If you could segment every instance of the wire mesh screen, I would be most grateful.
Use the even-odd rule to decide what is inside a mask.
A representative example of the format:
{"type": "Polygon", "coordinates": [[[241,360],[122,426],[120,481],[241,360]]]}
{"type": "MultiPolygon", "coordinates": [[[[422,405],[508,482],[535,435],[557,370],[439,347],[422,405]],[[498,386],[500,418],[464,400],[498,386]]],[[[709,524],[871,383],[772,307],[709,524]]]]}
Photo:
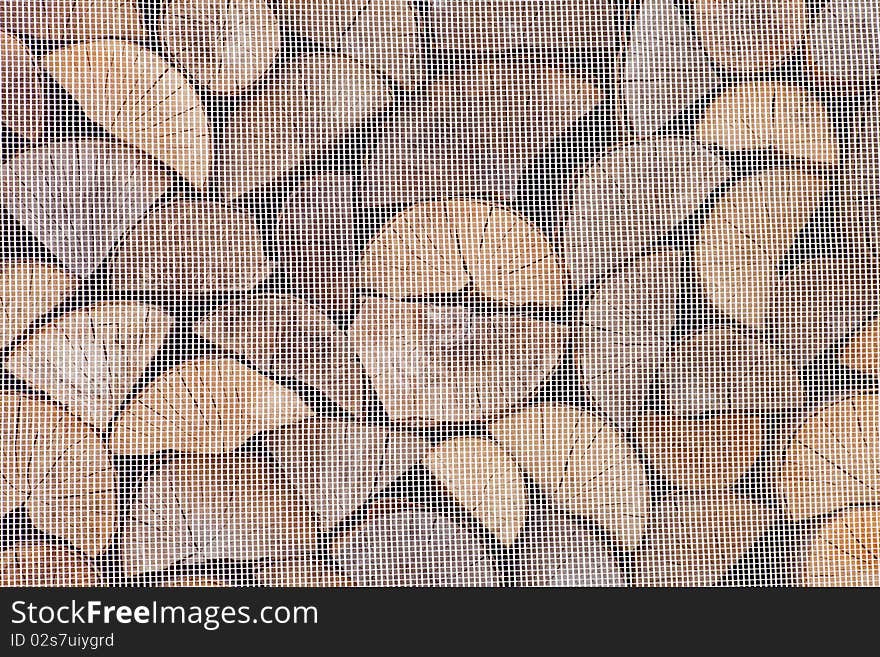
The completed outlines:
{"type": "Polygon", "coordinates": [[[565,586],[880,585],[880,258],[880,96],[880,6],[873,0],[165,0],[4,0],[0,5],[0,82],[2,250],[0,269],[0,584],[8,586],[565,586]]]}

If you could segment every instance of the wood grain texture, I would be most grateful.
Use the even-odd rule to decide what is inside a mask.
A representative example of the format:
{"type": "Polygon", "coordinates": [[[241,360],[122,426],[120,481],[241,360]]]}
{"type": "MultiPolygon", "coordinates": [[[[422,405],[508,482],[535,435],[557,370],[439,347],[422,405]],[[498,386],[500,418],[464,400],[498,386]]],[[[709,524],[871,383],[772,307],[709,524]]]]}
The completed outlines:
{"type": "Polygon", "coordinates": [[[5,349],[36,320],[57,306],[72,293],[75,283],[74,278],[56,267],[32,261],[9,261],[0,264],[0,349],[5,349]]]}
{"type": "Polygon", "coordinates": [[[676,345],[667,363],[662,378],[663,398],[669,411],[682,417],[695,417],[711,413],[772,413],[799,408],[803,402],[803,393],[800,380],[791,364],[772,346],[730,327],[719,327],[696,333],[676,345]]]}
{"type": "Polygon", "coordinates": [[[664,499],[655,507],[644,542],[635,555],[633,570],[633,584],[637,586],[660,586],[665,587],[710,586],[719,584],[729,570],[757,541],[770,526],[774,515],[768,509],[723,489],[676,493],[664,499]]]}
{"type": "Polygon", "coordinates": [[[642,411],[670,348],[681,284],[682,253],[671,249],[664,249],[638,260],[628,267],[603,279],[581,311],[573,340],[574,358],[580,382],[592,403],[622,429],[628,431],[642,411]]]}
{"type": "Polygon", "coordinates": [[[357,284],[357,264],[363,247],[359,239],[359,224],[354,205],[354,178],[347,175],[328,174],[308,178],[295,184],[289,192],[278,214],[274,235],[278,265],[287,275],[293,289],[301,296],[326,310],[343,313],[348,312],[355,304],[355,288],[357,284]]]}
{"type": "Polygon", "coordinates": [[[657,133],[683,112],[713,92],[721,82],[720,76],[715,72],[696,35],[682,15],[673,0],[646,0],[641,3],[630,32],[629,40],[624,50],[623,61],[619,75],[619,97],[627,125],[636,137],[647,137],[657,133]]]}
{"type": "Polygon", "coordinates": [[[880,508],[871,507],[847,510],[829,521],[820,529],[810,548],[802,574],[802,585],[818,587],[877,587],[880,583],[880,508]]]}
{"type": "Polygon", "coordinates": [[[163,570],[175,564],[197,564],[213,559],[248,561],[283,555],[291,551],[307,551],[315,548],[318,527],[313,516],[285,476],[275,467],[254,457],[238,455],[200,455],[169,461],[154,472],[144,484],[134,501],[120,538],[120,555],[124,574],[129,577],[163,570]]]}
{"type": "Polygon", "coordinates": [[[778,483],[779,491],[784,499],[787,515],[794,520],[801,520],[841,509],[849,505],[880,502],[880,459],[880,398],[873,394],[859,393],[828,404],[810,417],[798,428],[786,452],[778,483]]]}
{"type": "Polygon", "coordinates": [[[429,0],[432,21],[434,42],[439,50],[466,52],[496,52],[523,48],[552,50],[609,49],[617,45],[617,25],[618,11],[612,2],[605,0],[548,0],[541,2],[526,0],[429,0]]]}
{"type": "Polygon", "coordinates": [[[467,308],[370,298],[364,302],[349,331],[349,339],[391,419],[407,421],[464,422],[491,418],[528,399],[560,364],[568,331],[563,325],[512,314],[477,315],[467,308]]]}
{"type": "Polygon", "coordinates": [[[5,161],[0,167],[0,202],[13,218],[30,231],[76,276],[87,277],[95,271],[124,232],[143,217],[151,205],[169,189],[172,181],[153,159],[135,149],[103,140],[81,139],[54,143],[25,151],[5,161]]]}
{"type": "Polygon", "coordinates": [[[297,298],[287,295],[274,295],[233,302],[224,306],[199,321],[193,329],[197,334],[222,348],[246,359],[256,368],[280,377],[296,379],[317,389],[352,415],[360,415],[364,409],[367,386],[366,375],[345,333],[334,324],[321,311],[297,298]]]}
{"type": "Polygon", "coordinates": [[[405,88],[416,86],[424,80],[427,71],[424,53],[424,26],[416,3],[406,0],[331,0],[319,3],[308,0],[281,0],[280,10],[294,34],[361,61],[390,78],[397,84],[405,88]]]}
{"type": "Polygon", "coordinates": [[[45,102],[41,71],[29,48],[12,34],[0,31],[0,123],[17,134],[31,141],[36,141],[42,136],[44,129],[45,102]]]}
{"type": "Polygon", "coordinates": [[[142,291],[183,295],[246,291],[256,287],[270,275],[271,265],[265,255],[257,221],[248,214],[223,205],[204,201],[180,200],[157,208],[150,212],[119,241],[108,264],[108,275],[111,287],[118,291],[142,291]]]}
{"type": "Polygon", "coordinates": [[[786,83],[760,81],[733,86],[714,100],[695,129],[695,136],[698,141],[708,144],[714,144],[733,152],[756,150],[773,148],[784,155],[821,165],[837,165],[839,156],[838,138],[833,124],[821,102],[808,91],[786,83]]]}
{"type": "Polygon", "coordinates": [[[605,528],[629,550],[638,544],[644,532],[650,505],[648,484],[643,466],[622,433],[597,416],[574,407],[549,403],[532,407],[501,420],[490,427],[490,432],[559,507],[574,514],[588,518],[605,528]]]}
{"type": "Polygon", "coordinates": [[[4,364],[6,369],[35,388],[43,391],[95,427],[104,430],[157,353],[173,322],[172,318],[159,308],[135,302],[101,302],[92,306],[71,312],[49,323],[13,350],[4,364]]]}
{"type": "Polygon", "coordinates": [[[305,56],[288,64],[268,88],[242,101],[231,113],[222,142],[219,146],[218,185],[227,200],[232,200],[266,185],[294,170],[324,149],[385,109],[392,100],[390,90],[377,74],[361,63],[341,55],[317,54],[305,56]]]}
{"type": "Polygon", "coordinates": [[[880,319],[875,319],[862,328],[847,343],[840,352],[840,359],[841,363],[854,370],[880,378],[880,319]]]}
{"type": "Polygon", "coordinates": [[[635,436],[647,459],[656,470],[674,485],[690,489],[718,488],[733,485],[754,465],[762,451],[764,435],[761,418],[736,414],[724,414],[701,419],[693,419],[651,412],[641,418],[635,430],[635,436]]]}
{"type": "Polygon", "coordinates": [[[25,2],[4,2],[0,8],[0,28],[37,38],[55,41],[83,41],[111,37],[133,40],[142,39],[145,33],[142,17],[137,0],[29,0],[25,2]]]}
{"type": "Polygon", "coordinates": [[[253,84],[268,71],[281,47],[279,20],[266,0],[170,0],[165,6],[159,22],[158,30],[163,43],[174,60],[203,86],[216,93],[227,94],[237,93],[253,84]]]}
{"type": "Polygon", "coordinates": [[[197,188],[204,187],[212,168],[213,151],[211,129],[201,100],[184,76],[159,56],[137,45],[116,40],[98,40],[53,51],[43,57],[43,65],[49,73],[79,104],[89,119],[122,141],[140,149],[164,163],[197,188]]]}
{"type": "Polygon", "coordinates": [[[0,441],[0,516],[20,507],[24,507],[34,525],[42,531],[65,539],[88,555],[95,556],[104,552],[117,526],[117,474],[109,453],[94,429],[54,404],[35,400],[15,393],[1,393],[0,398],[0,425],[4,428],[0,441]]]}
{"type": "Polygon", "coordinates": [[[695,0],[693,4],[694,23],[702,45],[715,63],[727,69],[738,73],[753,74],[767,71],[776,67],[792,54],[803,39],[808,23],[808,11],[805,0],[695,0]]]}
{"type": "Polygon", "coordinates": [[[424,463],[430,473],[438,480],[454,499],[478,519],[506,546],[516,541],[524,525],[528,506],[526,483],[516,462],[494,441],[473,437],[458,437],[443,442],[429,449],[424,458],[424,463]]]}
{"type": "Polygon", "coordinates": [[[730,177],[730,170],[718,155],[688,139],[674,138],[661,138],[629,143],[607,154],[597,162],[582,169],[573,190],[573,197],[556,239],[575,287],[588,285],[612,269],[638,255],[692,215],[717,187],[730,177]]]}
{"type": "Polygon", "coordinates": [[[340,574],[325,562],[320,560],[313,555],[293,555],[267,561],[261,566],[256,574],[256,580],[258,585],[266,587],[307,587],[334,588],[355,586],[353,582],[340,574]]]}
{"type": "Polygon", "coordinates": [[[411,468],[420,463],[428,447],[424,440],[413,435],[359,422],[321,418],[311,418],[276,430],[268,437],[268,445],[276,461],[288,474],[293,484],[317,516],[322,530],[331,530],[369,500],[374,495],[380,493],[411,468]]]}
{"type": "Polygon", "coordinates": [[[365,159],[361,192],[364,203],[369,207],[412,205],[422,201],[456,197],[476,197],[507,203],[516,200],[520,183],[536,160],[569,128],[592,113],[604,99],[604,93],[587,79],[559,69],[537,64],[515,64],[492,59],[480,59],[443,75],[420,92],[403,101],[370,156],[365,159]]]}
{"type": "Polygon", "coordinates": [[[767,324],[770,335],[778,342],[781,354],[797,368],[806,366],[844,337],[856,329],[880,310],[880,277],[876,263],[858,259],[819,258],[806,261],[791,270],[783,279],[776,292],[767,324]]]}
{"type": "Polygon", "coordinates": [[[764,325],[775,290],[779,283],[779,266],[800,232],[814,216],[825,196],[826,185],[822,178],[793,169],[773,169],[744,178],[736,183],[715,206],[701,228],[694,247],[694,263],[703,292],[716,308],[743,324],[759,329],[764,325]]]}
{"type": "Polygon", "coordinates": [[[567,282],[563,266],[546,237],[525,219],[504,208],[477,201],[450,200],[425,203],[400,213],[390,220],[367,246],[358,266],[360,286],[395,299],[459,292],[469,286],[490,299],[514,305],[562,306],[567,282]]]}
{"type": "Polygon", "coordinates": [[[190,360],[165,372],[134,398],[118,417],[108,442],[113,453],[129,455],[148,454],[167,449],[190,453],[223,453],[237,448],[255,434],[304,419],[314,414],[297,393],[230,359],[190,360]]]}
{"type": "Polygon", "coordinates": [[[853,118],[850,129],[851,147],[841,169],[840,178],[842,182],[837,212],[838,226],[840,231],[857,254],[862,254],[876,259],[880,257],[880,227],[876,221],[880,183],[880,169],[876,166],[880,158],[880,94],[875,92],[866,97],[860,109],[853,118]]]}
{"type": "Polygon", "coordinates": [[[95,587],[103,585],[101,574],[90,560],[75,552],[64,547],[45,543],[16,543],[0,552],[0,587],[95,587]]]}
{"type": "Polygon", "coordinates": [[[532,509],[519,547],[519,562],[515,585],[542,587],[617,587],[626,585],[626,580],[619,566],[607,547],[575,520],[553,507],[543,506],[532,509]]]}
{"type": "Polygon", "coordinates": [[[495,564],[483,545],[474,535],[441,516],[406,502],[385,502],[370,509],[363,523],[337,538],[331,547],[331,553],[343,574],[358,586],[407,587],[444,587],[457,586],[483,587],[498,586],[500,579],[495,564]]]}
{"type": "Polygon", "coordinates": [[[880,6],[858,0],[829,0],[823,6],[809,29],[805,51],[806,58],[817,83],[832,86],[847,92],[856,90],[876,80],[880,69],[880,6]]]}

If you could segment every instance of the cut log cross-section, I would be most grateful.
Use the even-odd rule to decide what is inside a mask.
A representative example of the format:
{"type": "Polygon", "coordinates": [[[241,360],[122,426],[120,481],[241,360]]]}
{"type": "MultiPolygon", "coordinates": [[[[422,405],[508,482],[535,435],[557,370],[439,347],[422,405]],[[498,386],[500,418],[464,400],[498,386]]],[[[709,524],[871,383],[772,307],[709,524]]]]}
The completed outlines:
{"type": "Polygon", "coordinates": [[[56,41],[81,41],[112,37],[133,40],[141,39],[145,34],[138,0],[30,0],[26,2],[3,2],[0,6],[0,28],[21,33],[35,38],[56,41]]]}
{"type": "Polygon", "coordinates": [[[832,166],[838,164],[839,150],[836,133],[832,122],[821,102],[806,90],[785,83],[761,81],[733,86],[712,102],[695,131],[695,136],[699,142],[718,145],[729,151],[738,152],[773,148],[783,155],[816,164],[832,166]]]}
{"type": "Polygon", "coordinates": [[[134,500],[128,520],[121,531],[120,550],[123,573],[129,577],[163,570],[173,565],[195,564],[214,559],[249,561],[282,555],[292,551],[312,551],[317,542],[317,526],[313,516],[287,479],[277,468],[253,457],[234,455],[199,455],[167,462],[147,480],[134,500]]]}
{"type": "Polygon", "coordinates": [[[31,141],[39,140],[44,130],[44,95],[42,85],[42,74],[28,47],[13,35],[0,31],[0,124],[31,141]]]}
{"type": "Polygon", "coordinates": [[[43,543],[17,543],[0,553],[0,587],[96,587],[102,584],[101,574],[90,560],[75,552],[64,547],[43,543]]]}
{"type": "Polygon", "coordinates": [[[855,370],[875,377],[880,378],[880,317],[869,323],[854,336],[842,350],[840,354],[840,361],[845,365],[855,370]]]}
{"type": "Polygon", "coordinates": [[[5,364],[6,369],[34,387],[45,392],[95,427],[104,430],[153,359],[164,341],[173,321],[171,317],[156,307],[133,302],[104,302],[65,315],[45,326],[13,350],[5,364]]]}
{"type": "Polygon", "coordinates": [[[625,269],[604,279],[581,312],[579,324],[574,334],[574,357],[581,383],[593,404],[627,432],[642,411],[670,348],[680,288],[682,254],[674,250],[664,249],[637,261],[625,269]]]}
{"type": "Polygon", "coordinates": [[[368,245],[359,266],[361,287],[389,298],[367,298],[350,329],[350,340],[390,416],[395,420],[424,420],[460,422],[489,418],[526,399],[559,364],[568,330],[563,326],[515,312],[515,306],[559,307],[565,298],[565,272],[546,239],[530,224],[507,210],[480,202],[449,201],[424,204],[395,216],[368,245]],[[458,294],[471,294],[494,308],[484,311],[462,304],[439,305],[426,299],[458,294]]]}
{"type": "Polygon", "coordinates": [[[25,508],[33,524],[42,531],[65,539],[88,555],[96,556],[105,550],[117,526],[116,472],[109,453],[94,429],[56,405],[9,393],[1,393],[0,398],[0,473],[0,517],[20,507],[25,508]]]}
{"type": "Polygon", "coordinates": [[[543,404],[512,415],[490,426],[491,433],[512,455],[516,461],[557,505],[567,511],[589,519],[604,527],[629,550],[638,544],[644,532],[650,503],[648,485],[644,469],[635,452],[620,432],[600,418],[576,408],[555,404],[543,404]]]}
{"type": "Polygon", "coordinates": [[[880,5],[862,0],[828,0],[823,6],[809,31],[806,49],[806,58],[818,83],[835,87],[847,91],[856,90],[865,85],[875,81],[880,73],[880,5]]]}
{"type": "Polygon", "coordinates": [[[109,444],[114,453],[130,455],[149,454],[168,449],[192,453],[221,453],[235,449],[255,434],[299,421],[312,415],[312,411],[295,392],[232,360],[214,359],[189,361],[166,372],[147,387],[124,409],[114,425],[109,444]]]}
{"type": "Polygon", "coordinates": [[[234,302],[222,307],[198,322],[194,329],[197,334],[222,348],[246,359],[256,368],[279,377],[292,378],[315,388],[352,415],[360,415],[364,410],[367,389],[366,376],[357,356],[349,344],[346,334],[317,309],[294,297],[279,295],[234,302]]]}
{"type": "Polygon", "coordinates": [[[124,291],[143,291],[182,294],[246,291],[255,287],[270,274],[270,265],[264,254],[259,228],[255,219],[247,214],[219,204],[195,201],[180,201],[162,207],[150,213],[120,241],[108,265],[108,275],[113,289],[124,291]]]}
{"type": "Polygon", "coordinates": [[[106,141],[83,139],[51,144],[25,151],[0,165],[0,204],[22,225],[42,241],[70,272],[86,278],[95,271],[120,237],[144,216],[148,210],[171,186],[171,179],[152,158],[132,148],[106,141]]]}
{"type": "Polygon", "coordinates": [[[716,205],[700,231],[694,250],[695,268],[704,293],[717,308],[747,326],[762,329],[775,291],[779,283],[779,265],[794,243],[796,237],[816,212],[824,197],[825,185],[823,179],[792,169],[775,169],[740,180],[716,205]]]}
{"type": "Polygon", "coordinates": [[[73,291],[74,281],[71,276],[52,266],[34,262],[9,262],[0,264],[0,349],[6,348],[37,319],[61,303],[73,291]]]}
{"type": "Polygon", "coordinates": [[[211,129],[200,98],[182,74],[154,53],[134,44],[113,40],[98,40],[53,51],[42,59],[46,70],[80,105],[88,118],[121,140],[142,150],[163,162],[197,188],[204,187],[212,167],[212,142],[211,129]]]}
{"type": "Polygon", "coordinates": [[[854,119],[850,134],[851,148],[842,168],[840,178],[844,183],[841,188],[838,225],[856,254],[866,255],[876,259],[880,256],[880,222],[876,220],[880,198],[880,167],[876,166],[880,158],[880,93],[875,92],[865,100],[861,110],[854,119]]]}
{"type": "Polygon", "coordinates": [[[832,519],[820,529],[811,546],[803,569],[802,582],[808,586],[830,587],[834,586],[849,587],[880,587],[880,508],[870,507],[849,510],[832,519]]]}
{"type": "Polygon", "coordinates": [[[880,502],[880,399],[877,395],[857,394],[825,406],[812,416],[799,428],[787,450],[778,485],[781,494],[785,501],[787,514],[794,520],[801,520],[841,509],[850,505],[880,502]]]}
{"type": "Polygon", "coordinates": [[[267,0],[237,0],[230,2],[226,0],[171,0],[166,5],[159,24],[159,31],[164,44],[173,57],[204,86],[217,93],[228,94],[237,93],[257,81],[271,66],[280,48],[281,42],[279,23],[267,0]]]}

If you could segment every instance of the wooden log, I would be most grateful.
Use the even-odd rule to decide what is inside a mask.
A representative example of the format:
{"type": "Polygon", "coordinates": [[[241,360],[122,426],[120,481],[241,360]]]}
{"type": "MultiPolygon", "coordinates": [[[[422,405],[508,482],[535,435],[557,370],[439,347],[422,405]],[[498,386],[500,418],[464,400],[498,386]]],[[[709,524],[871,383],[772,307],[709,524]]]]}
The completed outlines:
{"type": "Polygon", "coordinates": [[[730,88],[713,101],[695,130],[696,140],[708,144],[715,144],[729,151],[738,152],[773,148],[783,155],[816,164],[832,166],[838,164],[839,148],[835,129],[822,103],[806,90],[781,82],[759,81],[742,84],[730,88]]]}
{"type": "Polygon", "coordinates": [[[84,41],[110,37],[133,40],[138,40],[145,36],[143,21],[137,0],[29,0],[25,2],[4,2],[0,8],[0,28],[39,39],[55,41],[84,41]]]}
{"type": "Polygon", "coordinates": [[[156,208],[120,240],[108,264],[108,275],[111,287],[118,291],[142,291],[186,295],[246,291],[256,287],[270,275],[271,265],[265,255],[257,221],[248,214],[223,205],[204,201],[181,200],[156,208]]]}
{"type": "Polygon", "coordinates": [[[224,306],[199,321],[193,329],[197,334],[222,348],[246,359],[257,369],[285,378],[292,378],[314,387],[349,413],[356,416],[364,412],[367,389],[366,374],[348,340],[346,333],[338,328],[318,309],[292,296],[276,295],[233,302],[224,306]]]}
{"type": "Polygon", "coordinates": [[[313,516],[301,498],[278,468],[251,456],[227,455],[193,455],[165,463],[146,481],[133,502],[128,520],[122,528],[120,539],[121,568],[125,576],[130,577],[163,570],[173,565],[192,565],[215,559],[250,561],[283,555],[290,551],[313,550],[317,539],[317,526],[313,516]]]}
{"type": "Polygon", "coordinates": [[[190,453],[221,453],[233,450],[258,433],[299,421],[314,414],[295,392],[232,360],[226,359],[190,360],[164,373],[136,396],[117,418],[109,439],[109,446],[114,453],[128,455],[150,454],[167,449],[190,453]]]}
{"type": "Polygon", "coordinates": [[[796,409],[803,404],[803,393],[800,381],[794,369],[784,356],[771,346],[730,327],[716,327],[693,335],[675,345],[662,377],[662,394],[668,411],[683,417],[698,417],[709,413],[764,414],[796,409]]]}
{"type": "Polygon", "coordinates": [[[381,492],[412,467],[420,463],[427,449],[427,443],[416,436],[358,422],[325,418],[311,418],[295,424],[291,424],[271,433],[268,442],[271,452],[315,514],[323,531],[331,530],[369,500],[373,496],[381,492]]]}
{"type": "Polygon", "coordinates": [[[806,41],[805,58],[818,86],[826,86],[847,92],[854,92],[875,81],[880,73],[880,7],[874,3],[867,3],[860,0],[827,0],[810,27],[806,41]]]}
{"type": "Polygon", "coordinates": [[[802,573],[802,583],[807,586],[820,587],[875,587],[880,585],[880,509],[873,507],[846,510],[823,525],[811,546],[802,573]]]}
{"type": "Polygon", "coordinates": [[[694,23],[703,47],[716,64],[736,73],[753,74],[768,71],[775,68],[791,55],[802,41],[808,24],[808,11],[805,0],[693,0],[694,23]]]}
{"type": "Polygon", "coordinates": [[[774,515],[767,509],[745,498],[722,489],[676,493],[664,499],[656,506],[643,543],[635,555],[633,569],[633,584],[640,587],[651,586],[673,587],[710,586],[719,584],[732,566],[752,547],[770,526],[774,515]]]}
{"type": "Polygon", "coordinates": [[[526,0],[431,0],[429,4],[432,20],[435,46],[441,50],[459,52],[498,52],[524,48],[555,51],[564,50],[588,50],[611,49],[616,47],[618,34],[616,22],[620,17],[615,5],[607,0],[548,0],[541,2],[526,0]]]}
{"type": "Polygon", "coordinates": [[[329,146],[384,110],[392,100],[389,88],[376,73],[357,61],[340,55],[318,54],[305,56],[290,63],[266,90],[244,100],[232,110],[219,150],[218,175],[219,186],[227,200],[232,200],[266,185],[291,172],[329,146]]]}
{"type": "Polygon", "coordinates": [[[0,265],[0,349],[5,349],[36,320],[57,306],[72,293],[75,283],[73,277],[53,266],[31,261],[8,261],[0,265]]]}
{"type": "Polygon", "coordinates": [[[100,140],[82,139],[49,144],[23,152],[0,165],[0,204],[22,225],[32,233],[75,275],[85,277],[93,273],[127,229],[143,217],[151,205],[169,189],[172,180],[152,158],[132,148],[100,140]]]}
{"type": "Polygon", "coordinates": [[[519,563],[514,584],[518,586],[551,587],[618,587],[627,584],[624,575],[608,548],[586,530],[583,525],[552,506],[534,505],[521,541],[518,545],[519,563]]]}
{"type": "Polygon", "coordinates": [[[548,403],[531,407],[497,422],[490,427],[490,432],[560,508],[591,520],[605,528],[628,549],[635,547],[643,535],[650,504],[648,485],[644,469],[634,451],[621,433],[599,417],[575,408],[553,403],[548,403]]]}
{"type": "Polygon", "coordinates": [[[161,58],[140,46],[116,40],[99,40],[66,47],[49,53],[42,59],[46,70],[78,103],[89,119],[122,141],[136,147],[153,156],[179,174],[196,188],[204,187],[212,168],[213,152],[211,130],[202,102],[196,92],[182,74],[161,58]]]}
{"type": "Polygon", "coordinates": [[[574,334],[574,359],[580,382],[592,403],[624,431],[629,431],[642,411],[670,348],[681,284],[681,253],[671,249],[664,249],[640,259],[627,268],[604,279],[581,311],[574,334]]]}
{"type": "Polygon", "coordinates": [[[32,141],[39,140],[44,131],[45,102],[42,81],[42,73],[29,48],[12,34],[0,31],[0,123],[18,135],[32,141]]]}
{"type": "Polygon", "coordinates": [[[563,267],[545,236],[524,219],[504,208],[477,201],[452,200],[425,203],[400,213],[390,220],[366,247],[358,268],[361,287],[397,299],[459,292],[471,285],[482,295],[489,299],[513,305],[562,306],[566,290],[566,279],[563,267]]]}
{"type": "Polygon", "coordinates": [[[449,72],[403,102],[370,156],[364,162],[361,195],[367,207],[408,206],[427,200],[458,197],[479,197],[507,203],[516,200],[521,181],[541,155],[546,152],[560,135],[593,112],[605,98],[601,89],[587,80],[562,70],[539,64],[517,64],[496,59],[482,59],[449,72]]]}
{"type": "Polygon", "coordinates": [[[158,26],[160,38],[173,59],[203,86],[216,93],[233,94],[240,92],[254,83],[268,71],[280,49],[281,42],[279,21],[267,0],[207,0],[170,0],[164,7],[158,26]]]}
{"type": "Polygon", "coordinates": [[[424,458],[424,463],[427,469],[453,498],[479,520],[505,545],[510,545],[516,541],[524,525],[528,507],[527,488],[520,469],[516,462],[496,442],[480,438],[464,436],[447,440],[429,449],[424,458]]]}
{"type": "Polygon", "coordinates": [[[256,574],[256,580],[258,585],[266,587],[309,587],[330,588],[349,587],[354,586],[353,582],[340,574],[325,562],[312,555],[292,555],[286,557],[270,560],[261,565],[256,574]]]}
{"type": "Polygon", "coordinates": [[[840,359],[841,363],[854,370],[880,378],[880,317],[872,321],[862,328],[848,342],[842,349],[840,353],[840,359]]]}
{"type": "Polygon", "coordinates": [[[468,308],[370,298],[365,301],[349,332],[349,338],[389,416],[396,421],[431,422],[465,422],[490,419],[527,400],[558,366],[561,360],[568,331],[563,325],[512,314],[477,315],[468,308]]]}
{"type": "Polygon", "coordinates": [[[794,520],[802,520],[841,509],[849,505],[880,502],[880,473],[877,454],[880,447],[880,398],[872,394],[855,394],[824,406],[800,426],[786,451],[785,458],[778,482],[779,491],[784,498],[787,515],[794,520]]]}
{"type": "Polygon", "coordinates": [[[674,485],[690,489],[705,489],[731,486],[743,477],[755,463],[762,451],[763,441],[762,421],[759,417],[736,414],[724,414],[702,419],[693,419],[657,413],[651,413],[641,418],[635,431],[635,435],[647,458],[655,469],[674,485]]]}
{"type": "Polygon", "coordinates": [[[91,561],[80,554],[64,547],[45,543],[16,543],[0,552],[0,587],[97,587],[103,584],[102,576],[91,561]]]}
{"type": "Polygon", "coordinates": [[[575,287],[586,286],[619,265],[637,256],[693,214],[718,186],[729,178],[730,170],[718,155],[691,140],[676,138],[662,138],[630,143],[611,152],[594,164],[588,165],[579,173],[572,200],[556,238],[575,287]]]}
{"type": "Polygon", "coordinates": [[[633,134],[639,137],[648,137],[661,131],[684,112],[712,93],[721,82],[692,29],[685,20],[673,0],[644,0],[640,6],[623,54],[623,61],[619,75],[619,96],[626,123],[633,134]]]}
{"type": "Polygon", "coordinates": [[[0,516],[23,506],[35,527],[45,532],[65,539],[89,556],[96,556],[104,552],[117,526],[117,475],[109,453],[94,429],[54,404],[35,400],[15,393],[0,393],[0,426],[5,427],[0,437],[0,516]]]}
{"type": "Polygon", "coordinates": [[[354,289],[357,283],[357,264],[363,247],[359,233],[360,224],[354,208],[354,179],[347,175],[328,174],[309,178],[296,184],[290,190],[279,212],[275,226],[275,248],[278,266],[286,273],[292,287],[299,295],[326,310],[342,313],[349,312],[355,304],[354,289]]]}
{"type": "Polygon", "coordinates": [[[500,578],[493,560],[477,537],[443,517],[406,501],[387,502],[372,506],[363,523],[338,537],[331,547],[331,553],[343,575],[359,586],[405,587],[498,586],[500,578]]]}
{"type": "Polygon", "coordinates": [[[280,10],[293,34],[366,63],[404,88],[416,86],[424,80],[427,71],[424,55],[424,28],[418,7],[410,0],[331,0],[319,3],[307,0],[280,0],[280,10]]]}
{"type": "Polygon", "coordinates": [[[783,279],[776,292],[767,323],[768,332],[778,342],[781,354],[797,368],[803,368],[844,337],[856,329],[880,310],[880,279],[876,263],[853,259],[820,258],[806,261],[789,272],[783,279]]]}
{"type": "Polygon", "coordinates": [[[60,402],[82,419],[100,429],[104,430],[157,353],[173,322],[171,317],[156,307],[134,302],[102,302],[65,315],[49,323],[14,349],[6,360],[5,369],[60,402]]]}
{"type": "Polygon", "coordinates": [[[813,217],[823,201],[827,187],[822,178],[793,169],[772,169],[743,179],[736,183],[715,206],[700,230],[694,248],[694,264],[702,290],[715,307],[741,323],[758,329],[763,328],[775,290],[780,283],[779,266],[793,245],[797,236],[813,217]]]}
{"type": "Polygon", "coordinates": [[[837,207],[837,224],[849,247],[858,255],[880,258],[880,228],[876,219],[878,208],[878,189],[880,185],[880,168],[876,165],[880,158],[880,94],[874,92],[865,99],[860,111],[853,117],[850,136],[851,148],[841,169],[839,203],[837,207]]]}

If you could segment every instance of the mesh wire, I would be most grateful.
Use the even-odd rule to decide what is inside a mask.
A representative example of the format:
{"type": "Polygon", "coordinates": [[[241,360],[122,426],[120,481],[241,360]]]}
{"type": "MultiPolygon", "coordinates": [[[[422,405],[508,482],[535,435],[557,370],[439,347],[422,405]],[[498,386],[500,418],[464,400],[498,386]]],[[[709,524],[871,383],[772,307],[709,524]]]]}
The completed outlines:
{"type": "Polygon", "coordinates": [[[879,277],[876,202],[880,180],[880,8],[871,0],[423,0],[56,0],[4,0],[0,5],[0,202],[3,237],[0,271],[0,585],[358,586],[880,585],[879,277]]]}

